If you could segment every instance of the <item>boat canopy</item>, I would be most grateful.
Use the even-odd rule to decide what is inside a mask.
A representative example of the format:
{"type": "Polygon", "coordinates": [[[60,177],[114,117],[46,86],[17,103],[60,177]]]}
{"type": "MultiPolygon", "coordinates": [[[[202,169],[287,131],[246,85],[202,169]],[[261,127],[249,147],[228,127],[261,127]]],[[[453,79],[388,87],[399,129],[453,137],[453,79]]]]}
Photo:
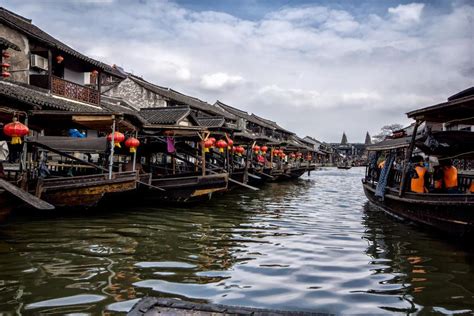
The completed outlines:
{"type": "Polygon", "coordinates": [[[416,140],[415,145],[418,148],[427,155],[449,158],[474,158],[474,133],[469,131],[439,131],[430,133],[424,137],[416,140]]]}
{"type": "Polygon", "coordinates": [[[416,120],[440,123],[457,123],[461,124],[474,125],[474,95],[469,95],[458,98],[452,99],[449,101],[435,105],[412,111],[407,113],[407,116],[416,120]]]}
{"type": "Polygon", "coordinates": [[[62,152],[73,152],[96,153],[105,153],[107,146],[107,137],[95,137],[77,138],[62,136],[37,136],[35,137],[27,137],[27,142],[31,144],[35,144],[41,147],[49,147],[62,152]]]}
{"type": "Polygon", "coordinates": [[[403,137],[392,139],[386,139],[378,143],[371,145],[370,145],[365,148],[369,151],[381,151],[394,149],[403,148],[409,147],[411,140],[411,136],[407,136],[409,137],[403,137]]]}

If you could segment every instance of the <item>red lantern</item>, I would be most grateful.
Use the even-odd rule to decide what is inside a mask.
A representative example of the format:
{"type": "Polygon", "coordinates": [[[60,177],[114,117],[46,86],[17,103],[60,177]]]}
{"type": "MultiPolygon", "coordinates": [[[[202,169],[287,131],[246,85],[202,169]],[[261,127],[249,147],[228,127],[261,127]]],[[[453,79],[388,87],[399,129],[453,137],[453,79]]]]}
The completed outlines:
{"type": "Polygon", "coordinates": [[[125,146],[129,148],[130,148],[130,153],[136,153],[137,147],[140,145],[140,141],[138,139],[131,137],[125,141],[125,146]]]}
{"type": "Polygon", "coordinates": [[[257,154],[258,154],[260,150],[260,146],[256,145],[253,147],[253,149],[256,155],[257,154]]]}
{"type": "Polygon", "coordinates": [[[232,146],[231,151],[233,153],[237,152],[236,151],[236,147],[234,146],[232,146]]]}
{"type": "Polygon", "coordinates": [[[5,51],[2,53],[2,56],[5,58],[9,58],[11,56],[10,53],[9,53],[5,51]]]}
{"type": "Polygon", "coordinates": [[[6,63],[2,63],[1,66],[3,68],[9,68],[10,66],[10,64],[6,63]]]}
{"type": "Polygon", "coordinates": [[[228,149],[231,149],[234,143],[232,139],[228,138],[227,139],[228,149]]]}
{"type": "Polygon", "coordinates": [[[212,146],[210,147],[214,147],[216,144],[216,139],[213,137],[209,137],[211,138],[207,138],[212,142],[212,146]]]}
{"type": "Polygon", "coordinates": [[[261,150],[263,154],[266,154],[267,150],[268,152],[268,147],[264,145],[264,146],[261,147],[261,150]]]}
{"type": "Polygon", "coordinates": [[[60,55],[58,55],[57,57],[56,55],[56,60],[58,64],[62,63],[64,59],[65,58],[60,55]]]}
{"type": "Polygon", "coordinates": [[[91,74],[95,76],[99,73],[98,72],[97,70],[93,70],[92,72],[91,70],[91,74]]]}
{"type": "Polygon", "coordinates": [[[209,152],[209,148],[212,148],[214,144],[212,140],[211,139],[207,139],[204,143],[204,152],[209,152]]]}
{"type": "Polygon", "coordinates": [[[293,159],[297,156],[293,153],[292,153],[289,155],[290,159],[293,159]]]}
{"type": "Polygon", "coordinates": [[[276,156],[280,155],[279,154],[279,150],[278,149],[274,149],[273,151],[273,155],[276,156]]]}
{"type": "Polygon", "coordinates": [[[6,124],[3,129],[5,135],[12,137],[11,144],[13,145],[22,143],[21,138],[29,133],[29,131],[28,127],[21,123],[17,121],[17,117],[13,118],[13,122],[6,124]]]}
{"type": "Polygon", "coordinates": [[[220,141],[217,141],[216,145],[219,149],[219,152],[223,153],[225,148],[227,147],[227,142],[223,140],[218,140],[220,141]]]}
{"type": "MultiPolygon", "coordinates": [[[[115,132],[114,133],[114,146],[120,148],[122,148],[121,147],[120,143],[124,141],[125,139],[125,135],[117,131],[115,132]]],[[[112,141],[112,134],[109,134],[107,137],[107,139],[109,142],[112,141]]]]}
{"type": "Polygon", "coordinates": [[[310,161],[312,160],[312,155],[308,154],[306,157],[307,160],[310,161]]]}
{"type": "Polygon", "coordinates": [[[239,157],[240,156],[244,153],[245,150],[244,147],[240,146],[239,145],[236,149],[236,151],[239,157]]]}
{"type": "Polygon", "coordinates": [[[2,73],[2,77],[5,78],[7,78],[11,76],[12,75],[8,72],[4,71],[2,73]]]}

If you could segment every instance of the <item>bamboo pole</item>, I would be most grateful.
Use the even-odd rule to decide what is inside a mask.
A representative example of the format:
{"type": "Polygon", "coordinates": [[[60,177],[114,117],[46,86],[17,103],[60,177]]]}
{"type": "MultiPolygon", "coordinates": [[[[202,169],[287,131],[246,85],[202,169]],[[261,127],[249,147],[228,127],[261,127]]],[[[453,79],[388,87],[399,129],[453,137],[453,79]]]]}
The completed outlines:
{"type": "MultiPolygon", "coordinates": [[[[133,154],[133,168],[132,166],[133,171],[136,171],[136,158],[137,154],[135,149],[135,152],[133,154]]],[[[135,134],[135,138],[139,139],[138,138],[138,131],[136,131],[135,134]]]]}
{"type": "Polygon", "coordinates": [[[417,131],[420,124],[421,126],[421,121],[417,120],[415,124],[410,144],[406,152],[402,176],[400,184],[399,194],[399,198],[403,196],[406,190],[407,176],[409,169],[409,162],[414,149],[417,131]]]}
{"type": "Polygon", "coordinates": [[[116,124],[115,116],[113,116],[112,130],[111,143],[111,147],[109,159],[109,180],[112,179],[113,167],[114,149],[115,143],[114,145],[114,140],[116,124]]]}

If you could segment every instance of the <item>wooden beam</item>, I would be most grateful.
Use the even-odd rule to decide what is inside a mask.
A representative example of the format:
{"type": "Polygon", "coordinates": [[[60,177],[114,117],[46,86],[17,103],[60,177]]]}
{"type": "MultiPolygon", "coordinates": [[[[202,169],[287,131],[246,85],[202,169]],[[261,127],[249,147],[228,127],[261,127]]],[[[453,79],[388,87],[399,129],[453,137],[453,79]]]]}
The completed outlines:
{"type": "Polygon", "coordinates": [[[405,192],[407,183],[407,177],[409,169],[410,163],[410,159],[414,149],[417,131],[419,126],[421,125],[422,121],[417,120],[415,124],[410,144],[408,148],[405,156],[405,160],[403,168],[401,182],[400,181],[399,197],[403,196],[405,192]]]}
{"type": "Polygon", "coordinates": [[[77,158],[71,155],[61,151],[55,149],[44,144],[33,141],[28,141],[28,143],[30,143],[42,148],[60,155],[73,160],[83,163],[83,164],[91,166],[99,170],[106,172],[108,172],[108,170],[102,167],[90,162],[77,158]]]}
{"type": "Polygon", "coordinates": [[[14,196],[14,197],[19,199],[31,206],[37,209],[42,210],[53,210],[55,207],[52,205],[29,193],[2,179],[0,179],[0,187],[14,196]]]}

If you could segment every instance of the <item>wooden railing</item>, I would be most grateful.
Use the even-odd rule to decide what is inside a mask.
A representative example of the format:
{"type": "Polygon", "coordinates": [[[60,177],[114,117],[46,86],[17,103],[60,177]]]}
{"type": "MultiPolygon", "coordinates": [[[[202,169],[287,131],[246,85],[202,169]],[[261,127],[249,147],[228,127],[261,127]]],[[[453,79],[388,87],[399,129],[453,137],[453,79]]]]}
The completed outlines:
{"type": "Polygon", "coordinates": [[[98,91],[75,83],[70,81],[65,80],[54,76],[52,76],[52,81],[51,92],[57,95],[72,99],[79,101],[88,103],[96,105],[99,105],[100,99],[100,95],[98,91]]]}

